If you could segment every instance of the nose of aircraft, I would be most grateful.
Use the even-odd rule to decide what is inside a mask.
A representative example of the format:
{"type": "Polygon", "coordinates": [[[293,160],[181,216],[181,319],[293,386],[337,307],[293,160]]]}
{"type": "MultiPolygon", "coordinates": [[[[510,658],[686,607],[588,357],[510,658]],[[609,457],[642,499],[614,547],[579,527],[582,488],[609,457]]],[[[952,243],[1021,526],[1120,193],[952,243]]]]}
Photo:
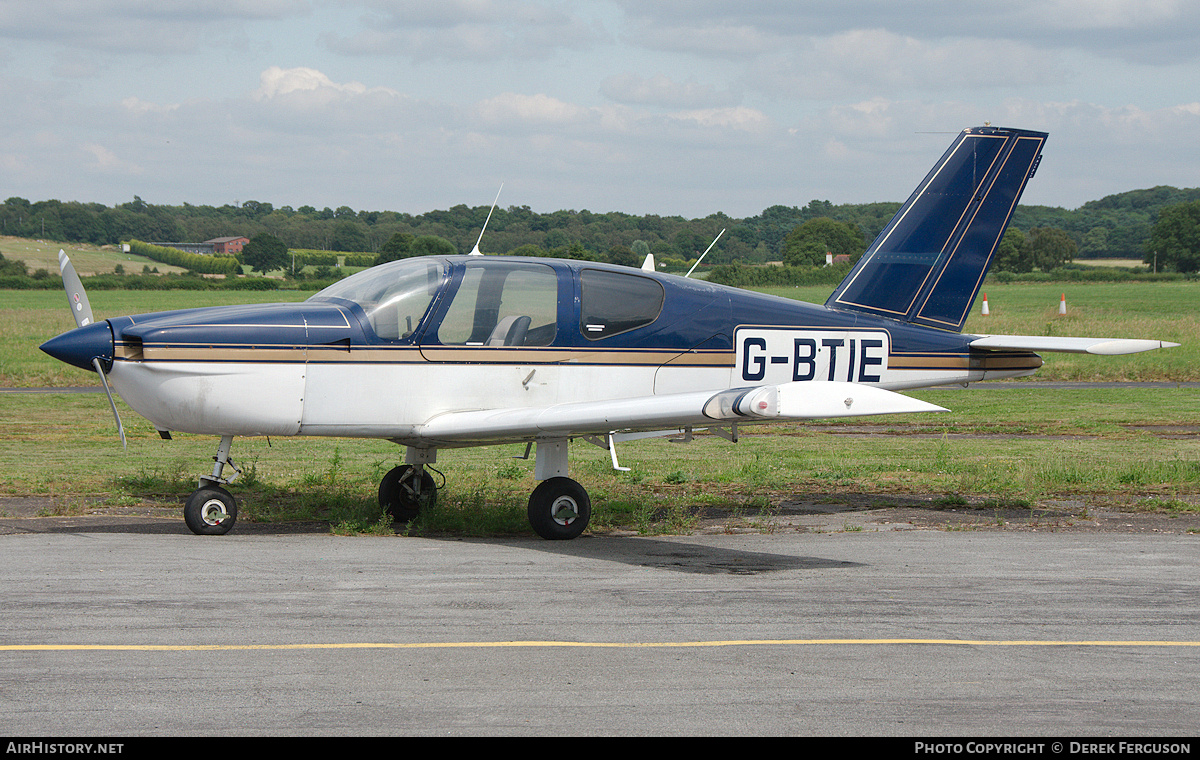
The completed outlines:
{"type": "Polygon", "coordinates": [[[93,359],[99,357],[106,372],[111,368],[114,352],[112,331],[108,321],[99,321],[64,333],[42,344],[40,349],[51,356],[66,363],[88,370],[94,370],[93,359]]]}

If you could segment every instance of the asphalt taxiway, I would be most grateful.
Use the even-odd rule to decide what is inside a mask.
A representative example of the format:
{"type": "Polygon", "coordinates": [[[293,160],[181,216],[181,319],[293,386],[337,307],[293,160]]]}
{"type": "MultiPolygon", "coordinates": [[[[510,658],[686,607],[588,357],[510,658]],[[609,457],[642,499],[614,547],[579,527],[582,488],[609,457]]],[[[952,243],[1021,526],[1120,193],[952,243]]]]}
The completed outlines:
{"type": "Polygon", "coordinates": [[[221,537],[192,537],[178,524],[150,533],[98,522],[0,535],[0,721],[13,736],[470,735],[1188,736],[1200,725],[1200,537],[1194,534],[911,530],[644,537],[589,536],[569,542],[334,536],[319,532],[237,532],[221,537]]]}

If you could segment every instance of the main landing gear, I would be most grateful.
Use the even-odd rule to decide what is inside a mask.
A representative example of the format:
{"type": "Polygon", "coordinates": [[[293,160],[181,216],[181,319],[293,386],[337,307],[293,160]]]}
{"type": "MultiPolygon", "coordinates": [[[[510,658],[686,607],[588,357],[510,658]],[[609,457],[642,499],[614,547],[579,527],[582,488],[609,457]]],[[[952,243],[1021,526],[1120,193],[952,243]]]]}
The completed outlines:
{"type": "Polygon", "coordinates": [[[433,478],[425,469],[423,463],[401,465],[390,470],[383,478],[380,484],[378,497],[380,506],[396,522],[407,522],[415,518],[421,509],[431,507],[436,501],[436,486],[433,478]]]}
{"type": "Polygon", "coordinates": [[[566,477],[555,477],[541,482],[530,496],[528,507],[528,518],[535,532],[544,539],[572,539],[581,534],[589,522],[591,513],[590,499],[586,491],[578,482],[566,477]]]}
{"type": "MultiPolygon", "coordinates": [[[[528,515],[530,525],[539,536],[551,540],[572,539],[581,534],[587,527],[591,514],[590,498],[582,485],[568,477],[567,440],[538,441],[534,476],[541,482],[529,498],[528,515]]],[[[399,522],[414,519],[421,509],[432,505],[436,498],[436,487],[425,467],[436,461],[436,450],[407,447],[405,464],[390,470],[380,482],[379,497],[381,508],[399,522]]]]}
{"type": "MultiPolygon", "coordinates": [[[[573,539],[587,528],[591,514],[590,498],[582,485],[567,476],[567,439],[538,441],[534,476],[541,482],[529,497],[528,514],[530,525],[540,537],[551,540],[573,539]]],[[[214,459],[212,475],[201,476],[199,486],[189,497],[184,508],[185,523],[192,532],[201,535],[220,535],[229,532],[237,520],[237,502],[226,488],[241,472],[229,454],[233,436],[223,436],[214,459]],[[232,467],[235,473],[229,478],[222,477],[226,466],[232,467]]],[[[436,502],[437,485],[426,467],[436,461],[436,450],[408,447],[404,464],[389,471],[382,479],[379,488],[380,507],[397,522],[408,522],[436,502]]]]}

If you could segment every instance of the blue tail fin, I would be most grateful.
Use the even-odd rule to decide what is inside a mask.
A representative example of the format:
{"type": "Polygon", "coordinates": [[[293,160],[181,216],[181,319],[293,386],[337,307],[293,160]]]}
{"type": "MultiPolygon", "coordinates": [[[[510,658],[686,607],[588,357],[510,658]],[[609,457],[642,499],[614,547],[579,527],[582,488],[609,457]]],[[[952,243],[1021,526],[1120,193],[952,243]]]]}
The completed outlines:
{"type": "Polygon", "coordinates": [[[1028,179],[1034,175],[1047,133],[1002,128],[982,127],[963,131],[826,302],[828,308],[865,312],[945,330],[961,331],[996,250],[1028,179]]]}

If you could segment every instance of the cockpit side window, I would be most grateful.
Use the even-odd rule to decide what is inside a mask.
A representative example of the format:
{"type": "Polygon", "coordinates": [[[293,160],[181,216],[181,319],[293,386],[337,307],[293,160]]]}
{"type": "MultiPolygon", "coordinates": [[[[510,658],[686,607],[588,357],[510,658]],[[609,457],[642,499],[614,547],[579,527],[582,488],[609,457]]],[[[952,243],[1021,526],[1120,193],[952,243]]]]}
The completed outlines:
{"type": "Polygon", "coordinates": [[[434,260],[404,260],[369,269],[340,281],[312,296],[310,300],[322,300],[337,298],[353,301],[359,304],[367,315],[370,325],[378,337],[387,340],[407,340],[413,334],[441,287],[443,280],[441,263],[434,260]]]}
{"type": "Polygon", "coordinates": [[[630,331],[651,323],[658,318],[664,303],[665,292],[661,284],[650,278],[625,273],[586,269],[581,272],[581,331],[588,340],[596,340],[630,331]]]}
{"type": "Polygon", "coordinates": [[[437,330],[437,341],[444,345],[515,346],[545,346],[553,343],[557,328],[557,275],[551,267],[540,264],[516,264],[492,260],[487,262],[467,262],[462,282],[437,330]]]}

